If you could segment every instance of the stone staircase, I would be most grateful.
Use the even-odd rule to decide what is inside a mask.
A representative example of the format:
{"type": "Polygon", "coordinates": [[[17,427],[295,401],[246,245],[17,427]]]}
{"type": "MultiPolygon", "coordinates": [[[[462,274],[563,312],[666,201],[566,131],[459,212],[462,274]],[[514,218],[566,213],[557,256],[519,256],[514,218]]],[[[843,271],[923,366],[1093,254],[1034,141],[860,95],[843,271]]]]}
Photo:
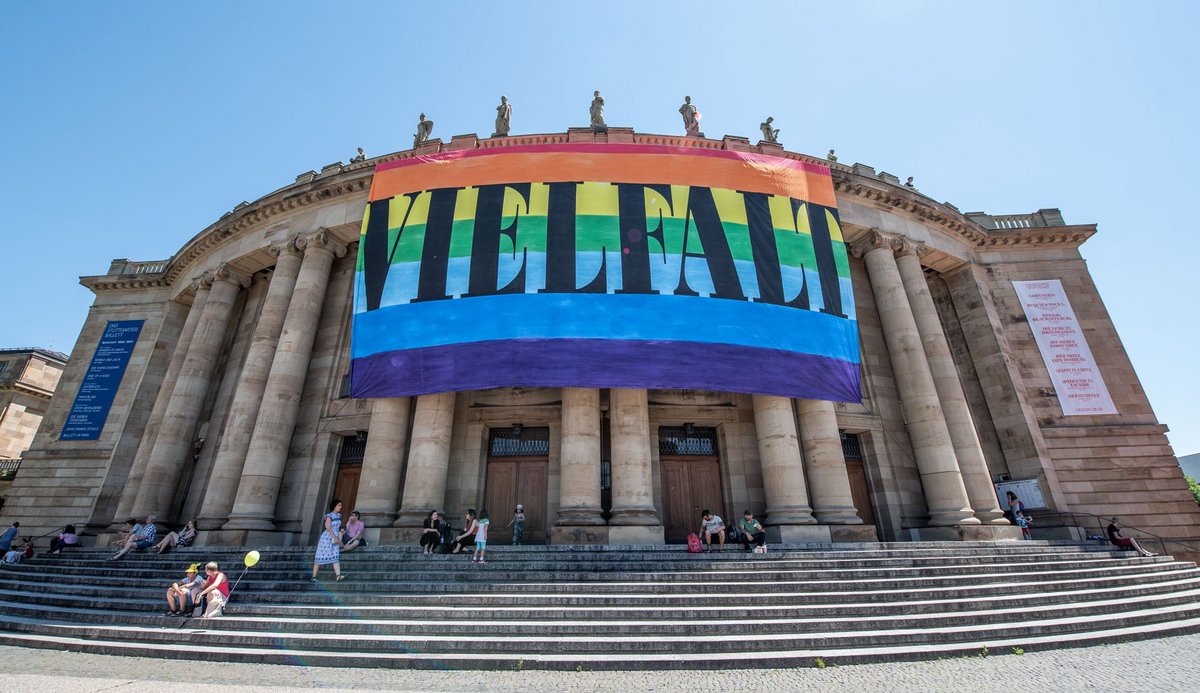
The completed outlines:
{"type": "Polygon", "coordinates": [[[347,580],[335,584],[327,567],[318,586],[309,583],[311,548],[262,548],[262,561],[245,575],[222,619],[164,618],[163,592],[189,562],[219,561],[232,581],[241,573],[241,548],[181,549],[166,556],[132,555],[119,562],[107,562],[108,550],[89,549],[0,568],[0,644],[100,653],[232,661],[375,667],[622,669],[786,667],[940,657],[1068,647],[1200,631],[1200,569],[1169,557],[1139,558],[1102,547],[1029,541],[994,543],[912,543],[791,546],[754,556],[732,547],[723,553],[687,554],[682,547],[497,547],[486,565],[471,564],[465,556],[424,556],[412,547],[374,547],[342,557],[347,580]]]}

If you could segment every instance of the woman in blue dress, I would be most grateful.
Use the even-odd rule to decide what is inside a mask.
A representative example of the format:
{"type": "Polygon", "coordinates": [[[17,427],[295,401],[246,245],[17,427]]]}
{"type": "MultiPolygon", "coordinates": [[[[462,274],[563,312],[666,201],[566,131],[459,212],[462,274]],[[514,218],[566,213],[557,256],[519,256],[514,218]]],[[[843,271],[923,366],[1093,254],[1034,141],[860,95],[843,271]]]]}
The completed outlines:
{"type": "Polygon", "coordinates": [[[317,574],[321,565],[332,565],[337,581],[341,581],[345,577],[341,574],[340,565],[340,533],[341,517],[340,513],[342,505],[340,499],[333,499],[330,504],[330,512],[323,517],[323,529],[317,547],[313,564],[311,582],[318,583],[317,574]]]}

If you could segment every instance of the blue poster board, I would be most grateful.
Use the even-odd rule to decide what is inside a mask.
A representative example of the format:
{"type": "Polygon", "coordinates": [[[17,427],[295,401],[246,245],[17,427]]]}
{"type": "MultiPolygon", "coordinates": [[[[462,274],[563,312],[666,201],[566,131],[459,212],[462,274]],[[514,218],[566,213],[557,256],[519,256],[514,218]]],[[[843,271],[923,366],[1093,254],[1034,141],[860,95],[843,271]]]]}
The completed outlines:
{"type": "Polygon", "coordinates": [[[82,382],[59,439],[64,440],[94,440],[98,439],[144,322],[142,319],[121,321],[109,321],[94,353],[87,372],[82,382]]]}

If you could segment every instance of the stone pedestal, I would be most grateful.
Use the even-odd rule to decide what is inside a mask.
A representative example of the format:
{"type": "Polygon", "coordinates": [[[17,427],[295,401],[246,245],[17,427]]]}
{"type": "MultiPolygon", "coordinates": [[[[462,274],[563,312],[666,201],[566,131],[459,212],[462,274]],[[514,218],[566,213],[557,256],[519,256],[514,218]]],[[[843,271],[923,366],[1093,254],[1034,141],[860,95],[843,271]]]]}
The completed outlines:
{"type": "Polygon", "coordinates": [[[816,543],[830,543],[832,540],[831,525],[767,525],[765,529],[767,544],[816,543]]]}
{"type": "Polygon", "coordinates": [[[619,526],[609,525],[608,530],[608,543],[614,545],[661,545],[665,544],[664,528],[660,525],[652,526],[619,526]]]}
{"type": "Polygon", "coordinates": [[[563,544],[586,545],[605,545],[610,543],[609,527],[602,525],[598,526],[557,526],[550,529],[549,543],[555,545],[563,544]]]}
{"type": "Polygon", "coordinates": [[[1021,540],[1021,532],[1019,528],[1011,525],[961,525],[959,526],[948,526],[916,528],[910,530],[912,540],[923,541],[982,541],[1021,540]]]}
{"type": "Polygon", "coordinates": [[[861,525],[828,525],[830,532],[830,538],[832,542],[839,543],[853,543],[874,542],[878,542],[878,535],[876,529],[873,525],[861,525]]]}

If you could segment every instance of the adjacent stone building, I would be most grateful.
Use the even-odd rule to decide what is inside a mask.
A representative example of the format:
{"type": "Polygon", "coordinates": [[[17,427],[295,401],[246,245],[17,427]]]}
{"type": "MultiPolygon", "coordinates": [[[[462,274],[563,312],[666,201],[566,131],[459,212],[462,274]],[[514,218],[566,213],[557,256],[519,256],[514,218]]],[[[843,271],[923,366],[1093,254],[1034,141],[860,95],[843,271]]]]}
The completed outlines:
{"type": "Polygon", "coordinates": [[[1002,514],[995,483],[1016,482],[1038,518],[1035,535],[1049,538],[1095,534],[1098,516],[1120,515],[1124,523],[1170,537],[1200,538],[1200,514],[1078,250],[1097,227],[1067,224],[1057,210],[1006,216],[963,213],[863,164],[846,165],[735,137],[713,140],[608,130],[427,141],[411,150],[303,174],[292,184],[232,211],[188,241],[168,261],[115,261],[106,274],[81,278],[97,296],[0,524],[18,520],[32,529],[73,521],[100,535],[125,517],[153,512],[171,522],[197,518],[207,543],[312,543],[331,496],[362,512],[375,541],[410,542],[431,507],[458,518],[468,508],[489,508],[497,541],[516,502],[527,508],[526,541],[564,543],[650,543],[678,541],[698,527],[699,509],[710,507],[730,521],[748,507],[765,519],[774,540],[815,541],[1005,538],[1019,536],[1002,514]],[[830,167],[845,240],[849,247],[862,353],[862,402],[849,404],[708,391],[515,387],[378,400],[349,399],[347,382],[356,246],[375,164],[434,152],[568,142],[635,143],[757,152],[830,167]],[[1060,280],[1118,413],[1066,416],[1013,281],[1060,280]],[[114,320],[145,320],[98,440],[60,440],[60,434],[105,326],[114,320]]]}
{"type": "Polygon", "coordinates": [[[5,503],[13,481],[19,472],[23,455],[30,447],[45,414],[67,361],[67,356],[59,352],[36,348],[0,349],[0,509],[5,503]]]}

